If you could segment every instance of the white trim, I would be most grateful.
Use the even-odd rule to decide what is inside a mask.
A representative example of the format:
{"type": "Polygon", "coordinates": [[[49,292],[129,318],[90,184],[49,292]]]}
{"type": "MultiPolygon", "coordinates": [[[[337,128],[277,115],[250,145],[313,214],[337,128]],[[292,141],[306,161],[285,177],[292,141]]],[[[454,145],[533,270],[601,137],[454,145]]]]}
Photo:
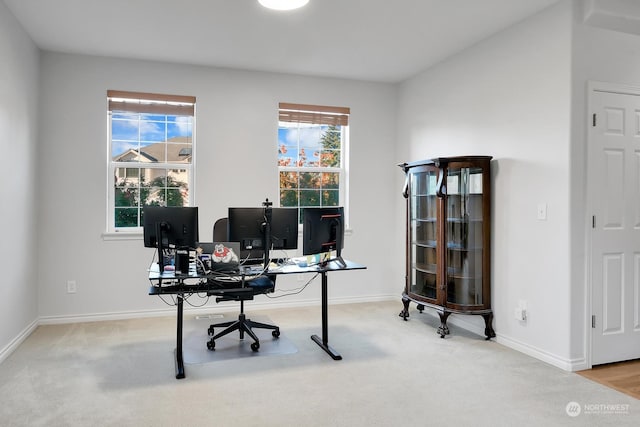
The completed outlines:
{"type": "Polygon", "coordinates": [[[603,92],[619,94],[630,95],[636,95],[640,96],[640,86],[635,86],[624,84],[620,84],[604,82],[594,81],[588,81],[587,84],[588,84],[589,94],[592,92],[603,92]]]}
{"type": "Polygon", "coordinates": [[[568,359],[557,356],[546,351],[519,341],[497,334],[496,338],[496,342],[519,352],[552,365],[563,370],[573,372],[580,370],[588,369],[584,358],[568,359]]]}
{"type": "MultiPolygon", "coordinates": [[[[126,233],[133,234],[142,233],[142,225],[139,227],[126,227],[119,229],[115,227],[115,196],[114,177],[116,169],[122,168],[143,170],[144,169],[151,169],[166,170],[166,176],[169,176],[169,170],[174,169],[187,171],[188,200],[188,206],[195,206],[196,194],[195,190],[196,156],[197,147],[196,138],[196,107],[194,103],[193,115],[189,116],[191,119],[192,130],[191,135],[191,161],[188,163],[178,163],[165,161],[145,163],[141,162],[123,162],[113,161],[112,154],[113,137],[112,132],[113,125],[112,120],[112,111],[109,110],[109,97],[106,98],[107,124],[107,147],[106,166],[107,174],[106,185],[107,183],[106,198],[106,223],[105,230],[102,234],[103,240],[133,240],[130,235],[129,238],[123,238],[118,235],[118,230],[122,230],[126,233]]],[[[163,143],[167,144],[165,132],[165,141],[157,141],[157,143],[163,143]]],[[[137,142],[140,143],[139,137],[137,142]]]]}
{"type": "Polygon", "coordinates": [[[590,168],[592,136],[591,138],[590,119],[592,115],[593,95],[599,83],[589,81],[587,84],[587,104],[585,126],[586,148],[585,174],[587,178],[585,192],[586,196],[585,223],[585,295],[584,317],[583,322],[585,329],[583,339],[584,342],[583,349],[586,365],[585,369],[592,369],[592,336],[591,317],[593,312],[592,303],[592,283],[591,279],[592,267],[592,234],[590,228],[593,224],[588,218],[593,215],[593,200],[591,180],[589,176],[590,168]]]}
{"type": "MultiPolygon", "coordinates": [[[[572,372],[587,369],[585,358],[571,359],[565,359],[541,349],[496,333],[496,338],[492,340],[499,344],[554,366],[563,370],[572,372]]],[[[470,320],[479,316],[462,315],[458,316],[455,315],[448,317],[447,324],[454,325],[477,335],[484,337],[484,324],[472,323],[470,320]]],[[[439,317],[435,311],[426,309],[423,314],[431,316],[439,322],[439,317]]]]}
{"type": "MultiPolygon", "coordinates": [[[[574,371],[586,369],[585,358],[573,359],[565,359],[541,349],[513,339],[497,332],[494,340],[497,343],[531,357],[552,365],[566,371],[574,371]]],[[[469,321],[473,316],[464,315],[458,316],[455,315],[448,318],[447,323],[456,326],[481,336],[485,336],[484,331],[484,323],[481,325],[469,321]]],[[[423,313],[431,315],[438,320],[440,320],[435,311],[430,312],[426,311],[423,313]]]]}
{"type": "MultiPolygon", "coordinates": [[[[102,321],[123,320],[141,318],[149,318],[171,316],[176,316],[176,307],[168,306],[161,309],[134,311],[112,312],[76,315],[54,316],[42,316],[38,321],[37,325],[48,325],[93,322],[102,321]]],[[[245,302],[249,310],[260,310],[317,306],[321,306],[321,300],[317,298],[299,301],[280,300],[276,298],[261,298],[260,301],[245,302]]],[[[194,307],[184,304],[184,314],[237,312],[238,304],[234,301],[214,305],[208,304],[201,307],[194,307]]],[[[397,295],[376,295],[378,296],[356,297],[350,297],[329,299],[329,304],[344,304],[378,302],[400,299],[397,295]]]]}
{"type": "Polygon", "coordinates": [[[44,325],[51,325],[107,321],[159,317],[175,315],[175,309],[169,306],[166,308],[153,310],[122,312],[101,313],[78,315],[52,316],[44,316],[39,319],[39,324],[44,325]]]}
{"type": "Polygon", "coordinates": [[[350,145],[351,141],[350,136],[350,127],[346,126],[343,130],[344,131],[341,137],[343,138],[342,145],[343,156],[342,163],[342,174],[340,180],[340,196],[341,204],[344,208],[345,212],[346,222],[345,228],[351,226],[350,213],[350,158],[351,154],[350,149],[350,145]]]}
{"type": "Polygon", "coordinates": [[[30,324],[3,348],[0,351],[0,364],[13,353],[31,334],[38,327],[39,323],[38,318],[30,324]]]}
{"type": "MultiPolygon", "coordinates": [[[[339,197],[338,206],[342,206],[345,211],[346,223],[346,227],[350,226],[349,205],[349,171],[350,139],[350,125],[341,125],[341,131],[340,135],[341,139],[341,162],[338,167],[330,166],[280,166],[278,163],[279,157],[276,159],[278,178],[277,182],[278,206],[282,207],[279,197],[280,193],[280,173],[283,172],[311,173],[326,172],[339,174],[339,188],[338,186],[339,197]]],[[[280,124],[295,123],[298,129],[302,123],[292,122],[285,122],[277,121],[276,144],[276,148],[279,149],[279,134],[280,124]]],[[[305,124],[305,127],[322,126],[328,125],[310,124],[305,124]]],[[[300,202],[298,199],[298,207],[300,207],[300,202]]],[[[285,126],[292,128],[295,126],[285,126]]]]}

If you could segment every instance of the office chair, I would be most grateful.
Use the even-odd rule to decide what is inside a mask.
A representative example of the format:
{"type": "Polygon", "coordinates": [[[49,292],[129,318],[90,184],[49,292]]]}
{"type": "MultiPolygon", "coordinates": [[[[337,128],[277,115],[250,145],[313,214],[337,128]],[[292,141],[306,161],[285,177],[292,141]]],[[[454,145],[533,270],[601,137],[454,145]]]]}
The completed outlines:
{"type": "Polygon", "coordinates": [[[223,242],[228,241],[228,218],[220,218],[214,223],[213,230],[213,242],[223,242]]]}
{"type": "MultiPolygon", "coordinates": [[[[265,294],[273,291],[275,287],[275,275],[261,275],[246,281],[242,275],[242,285],[239,289],[236,285],[225,284],[217,280],[216,285],[225,285],[220,288],[212,288],[209,292],[210,295],[217,295],[216,302],[227,301],[240,301],[240,312],[237,320],[210,325],[208,329],[208,335],[212,336],[207,343],[207,348],[212,351],[215,350],[215,340],[232,332],[238,329],[240,338],[244,340],[244,333],[248,334],[254,341],[251,345],[252,351],[258,351],[260,346],[259,340],[252,329],[256,328],[272,330],[272,336],[277,339],[280,335],[280,331],[278,326],[253,321],[247,318],[244,312],[244,301],[253,300],[255,295],[265,294]],[[215,328],[225,328],[220,332],[215,334],[215,328]]],[[[213,232],[213,242],[228,241],[228,218],[221,218],[214,223],[213,232]]]]}

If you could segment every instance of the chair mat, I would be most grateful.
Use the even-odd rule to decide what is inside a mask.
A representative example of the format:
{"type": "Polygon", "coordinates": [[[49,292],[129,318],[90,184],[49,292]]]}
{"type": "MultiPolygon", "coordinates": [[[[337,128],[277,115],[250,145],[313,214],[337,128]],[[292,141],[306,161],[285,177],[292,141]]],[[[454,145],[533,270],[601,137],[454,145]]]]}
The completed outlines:
{"type": "MultiPolygon", "coordinates": [[[[249,357],[256,357],[280,354],[292,354],[298,351],[294,344],[286,336],[286,331],[281,330],[281,334],[278,339],[272,337],[271,330],[257,328],[252,330],[258,336],[260,343],[259,351],[255,352],[250,348],[254,340],[246,334],[244,339],[240,339],[238,330],[216,339],[214,352],[207,349],[207,344],[209,340],[208,329],[211,324],[237,320],[237,313],[229,313],[222,315],[213,315],[185,316],[183,326],[183,356],[185,364],[199,364],[217,361],[249,357]]],[[[270,324],[274,324],[268,317],[259,315],[255,316],[247,315],[248,318],[254,321],[270,324]]],[[[217,329],[216,333],[221,331],[223,329],[217,329]]]]}

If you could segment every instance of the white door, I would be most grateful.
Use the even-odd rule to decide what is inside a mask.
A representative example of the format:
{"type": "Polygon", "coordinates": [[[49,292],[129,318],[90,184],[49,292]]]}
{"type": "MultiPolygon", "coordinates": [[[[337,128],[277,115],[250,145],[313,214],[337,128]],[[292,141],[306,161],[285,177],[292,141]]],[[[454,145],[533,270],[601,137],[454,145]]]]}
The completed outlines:
{"type": "Polygon", "coordinates": [[[592,365],[640,358],[640,94],[615,93],[592,90],[590,100],[591,110],[589,140],[589,162],[588,166],[590,205],[593,210],[591,245],[592,323],[592,365]]]}

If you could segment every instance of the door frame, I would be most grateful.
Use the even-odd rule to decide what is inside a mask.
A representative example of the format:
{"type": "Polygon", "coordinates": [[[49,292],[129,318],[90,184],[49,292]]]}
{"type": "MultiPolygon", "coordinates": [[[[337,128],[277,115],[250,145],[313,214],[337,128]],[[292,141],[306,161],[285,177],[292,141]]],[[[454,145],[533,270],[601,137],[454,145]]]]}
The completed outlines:
{"type": "Polygon", "coordinates": [[[592,272],[593,266],[592,253],[593,249],[592,236],[592,218],[594,210],[594,186],[590,174],[591,160],[591,148],[593,144],[592,127],[592,118],[595,111],[593,107],[595,94],[599,92],[604,92],[625,95],[631,95],[640,96],[640,87],[624,84],[594,81],[587,81],[587,113],[585,125],[586,125],[586,163],[585,168],[587,187],[585,192],[586,196],[585,239],[586,262],[585,275],[586,273],[585,318],[585,355],[586,369],[592,369],[592,357],[593,351],[592,328],[591,321],[593,310],[593,293],[592,272]]]}

